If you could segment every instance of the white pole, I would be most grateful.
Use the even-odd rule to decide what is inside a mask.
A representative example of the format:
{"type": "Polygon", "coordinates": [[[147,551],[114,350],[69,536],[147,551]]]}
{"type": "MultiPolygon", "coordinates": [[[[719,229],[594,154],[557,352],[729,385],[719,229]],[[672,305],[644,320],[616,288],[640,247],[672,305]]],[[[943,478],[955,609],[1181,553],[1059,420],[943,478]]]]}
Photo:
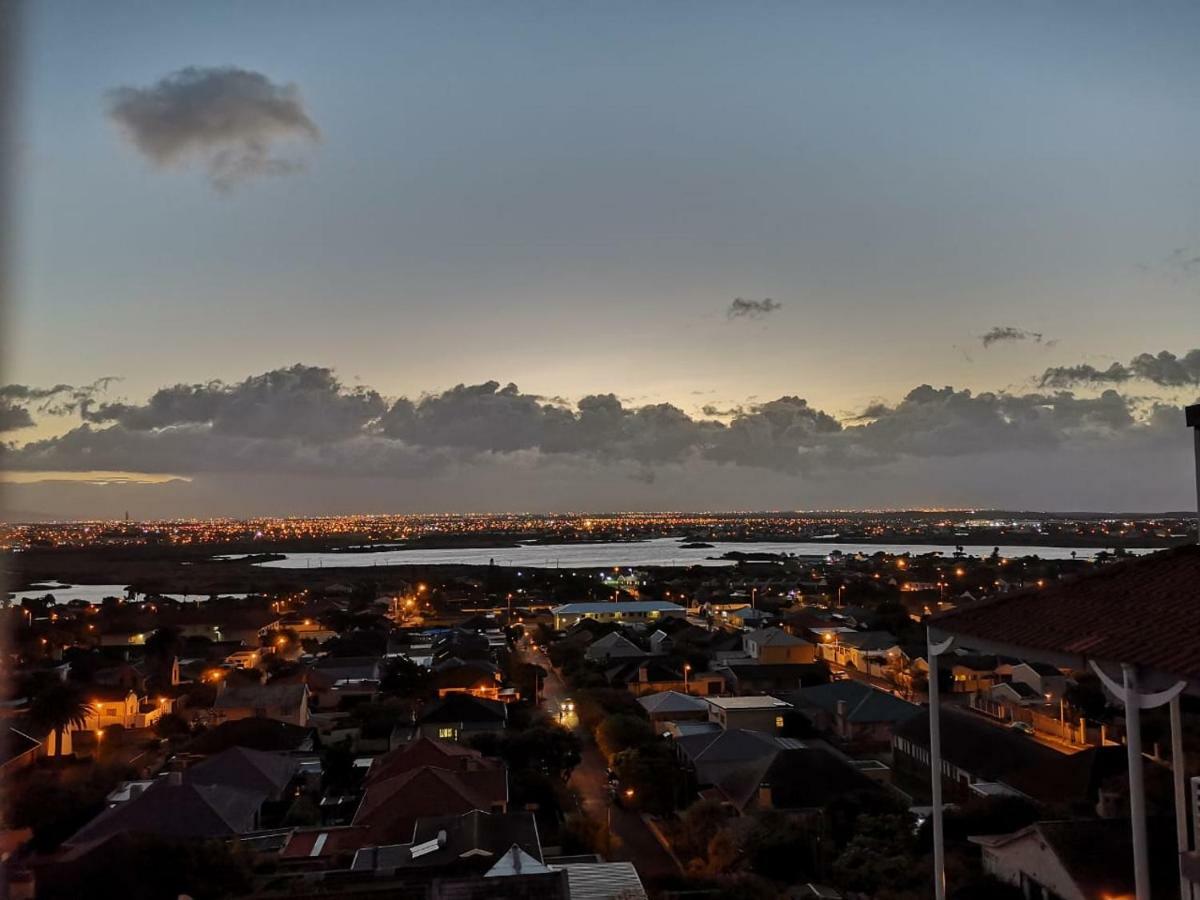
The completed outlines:
{"type": "Polygon", "coordinates": [[[1191,894],[1190,882],[1185,876],[1183,870],[1183,855],[1190,850],[1188,835],[1188,812],[1185,763],[1180,699],[1177,695],[1169,703],[1171,734],[1171,763],[1173,778],[1176,828],[1180,870],[1180,897],[1184,900],[1190,900],[1191,894]]]}
{"type": "Polygon", "coordinates": [[[929,672],[928,678],[930,741],[931,795],[932,802],[935,900],[945,900],[946,892],[944,848],[944,829],[943,812],[940,733],[940,695],[938,673],[938,656],[948,647],[949,641],[936,647],[927,632],[927,649],[929,672]]]}
{"type": "Polygon", "coordinates": [[[1136,900],[1150,900],[1150,888],[1147,837],[1145,815],[1145,798],[1140,720],[1141,697],[1139,692],[1136,668],[1126,662],[1122,667],[1124,679],[1124,697],[1130,802],[1136,900]]]}

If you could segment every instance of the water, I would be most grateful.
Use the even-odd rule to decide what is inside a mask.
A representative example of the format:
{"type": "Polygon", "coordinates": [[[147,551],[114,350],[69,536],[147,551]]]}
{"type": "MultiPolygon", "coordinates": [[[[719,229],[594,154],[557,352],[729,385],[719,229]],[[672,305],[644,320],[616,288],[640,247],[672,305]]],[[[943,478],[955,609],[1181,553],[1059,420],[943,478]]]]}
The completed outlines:
{"type": "MultiPolygon", "coordinates": [[[[82,585],[69,585],[57,582],[43,584],[37,588],[14,592],[8,595],[12,601],[18,602],[24,599],[39,599],[49,594],[54,595],[56,602],[61,604],[74,600],[81,600],[98,605],[107,597],[127,598],[127,586],[118,584],[82,585]]],[[[209,600],[210,594],[164,594],[163,596],[183,602],[195,602],[209,600]]],[[[220,595],[244,599],[247,594],[228,594],[223,593],[220,595]]],[[[137,594],[135,600],[145,595],[137,594]]]]}
{"type": "MultiPolygon", "coordinates": [[[[486,566],[493,559],[497,565],[518,568],[574,568],[672,566],[696,565],[716,567],[734,565],[734,560],[710,559],[728,552],[784,554],[805,557],[824,557],[836,549],[845,554],[864,553],[919,554],[938,552],[950,558],[955,551],[955,545],[881,544],[814,542],[714,542],[711,548],[685,549],[677,538],[659,538],[640,542],[593,543],[538,545],[523,544],[513,547],[424,549],[334,553],[324,552],[286,554],[282,559],[257,564],[269,568],[297,569],[330,567],[345,568],[397,565],[444,565],[448,564],[486,566]]],[[[1007,558],[1036,554],[1047,559],[1069,559],[1074,551],[1080,559],[1091,559],[1099,549],[1046,546],[999,546],[999,553],[1007,558]]],[[[969,555],[989,555],[993,547],[964,547],[969,555]]],[[[1152,552],[1143,549],[1129,551],[1136,554],[1152,552]]]]}

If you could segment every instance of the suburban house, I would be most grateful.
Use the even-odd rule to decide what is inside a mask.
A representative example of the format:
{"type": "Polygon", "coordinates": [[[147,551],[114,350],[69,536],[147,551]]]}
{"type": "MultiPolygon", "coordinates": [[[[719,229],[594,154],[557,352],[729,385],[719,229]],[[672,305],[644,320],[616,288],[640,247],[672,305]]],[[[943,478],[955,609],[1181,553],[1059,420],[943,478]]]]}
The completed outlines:
{"type": "Polygon", "coordinates": [[[270,718],[302,727],[307,726],[309,718],[308,691],[306,684],[255,684],[233,685],[223,683],[214,703],[212,717],[220,722],[246,718],[270,718]]]}
{"type": "Polygon", "coordinates": [[[92,713],[87,720],[87,730],[98,731],[113,725],[128,729],[152,727],[163,715],[172,711],[173,702],[170,697],[160,697],[153,700],[128,688],[114,686],[92,685],[87,691],[92,713]]]}
{"type": "MultiPolygon", "coordinates": [[[[1135,889],[1132,858],[1129,852],[1131,822],[1126,818],[1037,822],[1010,834],[973,836],[968,840],[980,847],[984,871],[998,880],[1014,886],[1032,900],[1094,900],[1100,898],[1133,898],[1135,889]]],[[[1170,820],[1149,819],[1151,888],[1154,896],[1178,896],[1177,842],[1170,820]]]]}
{"type": "Polygon", "coordinates": [[[829,667],[822,661],[811,663],[760,663],[742,658],[714,663],[714,672],[723,679],[729,691],[738,695],[785,692],[828,682],[829,678],[829,667]]]}
{"type": "MultiPolygon", "coordinates": [[[[966,711],[945,705],[941,717],[942,780],[949,799],[963,800],[972,796],[999,793],[1019,794],[1044,804],[1093,806],[1103,782],[1126,771],[1125,749],[1117,745],[1090,748],[1076,752],[1064,752],[966,711]]],[[[925,709],[896,728],[892,744],[895,773],[929,783],[929,712],[925,709]]]]}
{"type": "Polygon", "coordinates": [[[717,724],[724,730],[753,730],[771,734],[776,733],[784,727],[784,714],[792,711],[791,704],[771,696],[744,697],[705,697],[709,707],[708,720],[717,724]]]}
{"type": "Polygon", "coordinates": [[[590,661],[604,663],[614,659],[642,658],[648,654],[644,650],[618,631],[613,631],[590,644],[585,652],[585,658],[590,661]]]}
{"type": "Polygon", "coordinates": [[[655,622],[665,618],[673,617],[684,618],[687,611],[679,605],[663,601],[618,601],[616,602],[591,602],[571,603],[556,607],[552,611],[555,629],[561,631],[571,627],[582,619],[589,618],[598,622],[639,623],[655,622]]]}
{"type": "Polygon", "coordinates": [[[496,664],[483,660],[462,660],[455,656],[438,662],[432,669],[430,678],[431,686],[441,698],[453,693],[464,693],[493,700],[498,699],[501,689],[501,674],[496,664]]]}
{"type": "Polygon", "coordinates": [[[1056,702],[1065,693],[1069,680],[1060,669],[1045,663],[1033,662],[1019,662],[1017,663],[1003,663],[997,667],[997,674],[1003,683],[1027,686],[1041,698],[1056,702]]]}
{"type": "Polygon", "coordinates": [[[803,689],[787,697],[819,730],[832,733],[844,742],[885,746],[891,744],[895,728],[921,713],[920,707],[857,680],[848,679],[803,689]]]}
{"type": "Polygon", "coordinates": [[[999,663],[995,656],[964,653],[956,653],[948,656],[945,661],[945,666],[951,673],[951,692],[956,693],[974,693],[985,692],[1001,680],[997,670],[999,663]]]}
{"type": "Polygon", "coordinates": [[[362,846],[370,844],[392,844],[410,841],[417,818],[427,816],[456,815],[473,811],[505,812],[508,801],[508,773],[502,763],[467,748],[422,737],[378,758],[368,772],[364,794],[353,819],[353,825],[365,829],[362,846]]]}
{"type": "Polygon", "coordinates": [[[507,722],[507,708],[504,703],[463,693],[451,693],[425,706],[417,718],[415,724],[415,733],[423,737],[462,742],[477,734],[503,731],[507,722]]]}
{"type": "Polygon", "coordinates": [[[900,650],[895,636],[883,631],[842,631],[834,633],[820,644],[821,655],[827,660],[841,666],[858,670],[879,677],[887,677],[887,673],[895,667],[900,650]]]}
{"type": "Polygon", "coordinates": [[[667,722],[692,721],[708,721],[709,705],[704,698],[685,694],[675,691],[665,691],[641,696],[637,701],[645,710],[652,724],[658,727],[667,722]]]}
{"type": "Polygon", "coordinates": [[[777,627],[755,629],[742,635],[743,649],[747,657],[764,664],[806,664],[813,663],[816,657],[816,648],[814,644],[792,635],[777,627]]]}

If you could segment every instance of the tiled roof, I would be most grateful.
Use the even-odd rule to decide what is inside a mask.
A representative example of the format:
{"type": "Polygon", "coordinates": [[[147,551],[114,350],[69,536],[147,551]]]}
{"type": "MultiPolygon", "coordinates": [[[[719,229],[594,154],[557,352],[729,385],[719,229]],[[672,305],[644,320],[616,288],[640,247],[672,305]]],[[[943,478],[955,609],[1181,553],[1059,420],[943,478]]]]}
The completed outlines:
{"type": "Polygon", "coordinates": [[[352,823],[371,828],[371,838],[375,843],[409,841],[417,819],[423,816],[466,813],[477,809],[488,810],[495,804],[507,803],[508,794],[506,769],[494,769],[457,772],[432,766],[424,766],[397,776],[374,781],[369,784],[352,823]]]}
{"type": "Polygon", "coordinates": [[[850,722],[866,724],[873,723],[896,723],[908,720],[922,712],[920,707],[858,681],[849,679],[800,690],[794,696],[800,704],[815,706],[830,714],[836,714],[838,702],[845,701],[848,709],[847,717],[850,722]]]}
{"type": "Polygon", "coordinates": [[[223,785],[249,791],[257,791],[274,798],[279,796],[295,775],[299,766],[297,757],[253,750],[242,747],[233,747],[196,764],[186,771],[185,777],[196,784],[223,785]]]}
{"type": "Polygon", "coordinates": [[[1106,566],[1091,574],[1038,589],[999,596],[933,616],[931,626],[935,631],[961,636],[968,644],[971,638],[1050,654],[1135,664],[1178,676],[1200,677],[1200,655],[1195,652],[1195,635],[1200,634],[1200,546],[1189,545],[1106,566]]]}
{"type": "Polygon", "coordinates": [[[474,769],[499,769],[502,765],[497,761],[483,756],[479,751],[455,742],[440,741],[421,736],[375,759],[367,775],[368,783],[399,775],[422,766],[430,765],[454,771],[464,771],[474,769]]]}

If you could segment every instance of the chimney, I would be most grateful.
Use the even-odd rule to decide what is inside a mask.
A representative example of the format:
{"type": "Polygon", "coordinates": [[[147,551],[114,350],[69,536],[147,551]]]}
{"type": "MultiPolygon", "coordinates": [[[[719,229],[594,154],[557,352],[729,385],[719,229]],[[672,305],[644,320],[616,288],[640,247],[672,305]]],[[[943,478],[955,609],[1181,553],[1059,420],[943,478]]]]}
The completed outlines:
{"type": "Polygon", "coordinates": [[[1197,513],[1197,542],[1200,543],[1200,403],[1185,408],[1186,425],[1193,430],[1194,442],[1194,453],[1196,473],[1197,513]]]}

